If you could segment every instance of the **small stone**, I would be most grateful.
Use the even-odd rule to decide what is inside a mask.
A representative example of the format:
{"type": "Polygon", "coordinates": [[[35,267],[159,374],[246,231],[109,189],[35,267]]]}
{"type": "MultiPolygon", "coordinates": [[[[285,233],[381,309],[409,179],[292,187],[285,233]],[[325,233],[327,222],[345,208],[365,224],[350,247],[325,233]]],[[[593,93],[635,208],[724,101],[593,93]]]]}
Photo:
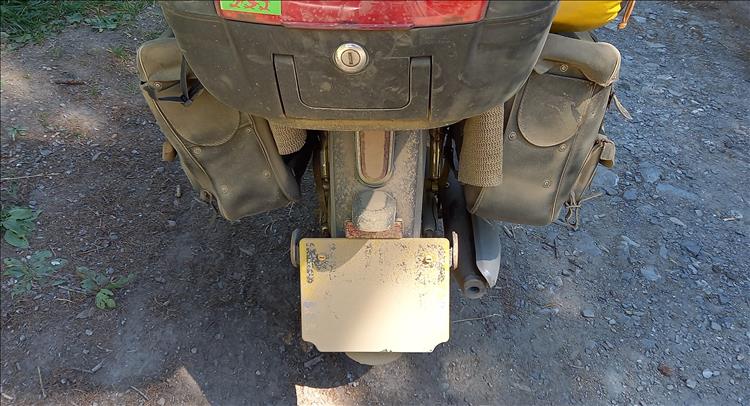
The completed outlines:
{"type": "Polygon", "coordinates": [[[262,375],[262,372],[260,370],[256,370],[255,373],[256,376],[258,376],[262,375]]]}
{"type": "Polygon", "coordinates": [[[167,222],[167,226],[171,228],[171,227],[175,227],[176,225],[176,221],[172,220],[168,220],[167,222]]]}
{"type": "Polygon", "coordinates": [[[637,248],[639,248],[641,245],[625,235],[621,235],[622,243],[623,244],[627,246],[631,246],[637,248]]]}
{"type": "Polygon", "coordinates": [[[606,168],[600,167],[596,172],[593,182],[594,187],[601,188],[614,188],[618,186],[619,180],[619,176],[612,171],[606,168]]]}
{"type": "Polygon", "coordinates": [[[647,183],[653,184],[657,182],[661,177],[661,170],[653,164],[647,163],[642,163],[639,168],[641,175],[647,183]]]}
{"type": "Polygon", "coordinates": [[[671,217],[670,216],[669,221],[675,224],[684,228],[688,227],[687,226],[686,224],[677,218],[675,217],[671,217]]]}
{"type": "Polygon", "coordinates": [[[190,352],[193,354],[196,354],[198,350],[196,349],[198,348],[195,347],[191,348],[190,352]]]}
{"type": "Polygon", "coordinates": [[[659,248],[659,255],[663,260],[667,260],[669,257],[669,252],[667,248],[663,245],[660,245],[659,248]]]}
{"type": "Polygon", "coordinates": [[[87,308],[80,312],[74,317],[77,319],[84,319],[88,318],[92,316],[94,312],[94,308],[92,307],[87,307],[87,308]]]}
{"type": "Polygon", "coordinates": [[[666,387],[667,389],[671,391],[672,390],[674,390],[674,385],[670,384],[669,383],[666,387]]]}
{"type": "Polygon", "coordinates": [[[679,198],[687,200],[698,200],[699,197],[693,193],[669,184],[659,183],[656,187],[657,192],[663,195],[668,195],[679,198]]]}
{"type": "Polygon", "coordinates": [[[711,322],[711,329],[715,331],[721,331],[722,329],[721,325],[717,322],[713,321],[715,322],[711,322]]]}
{"type": "Polygon", "coordinates": [[[584,231],[579,233],[578,237],[578,241],[574,245],[574,249],[579,252],[587,256],[594,257],[599,257],[603,255],[603,252],[596,243],[596,240],[588,233],[584,231]]]}
{"type": "Polygon", "coordinates": [[[158,405],[160,406],[164,406],[166,403],[166,399],[164,398],[159,398],[157,402],[158,405]]]}
{"type": "Polygon", "coordinates": [[[711,378],[713,376],[713,372],[712,371],[708,369],[704,369],[702,372],[702,376],[707,379],[711,378]]]}
{"type": "Polygon", "coordinates": [[[562,287],[563,285],[563,281],[561,277],[560,276],[556,276],[554,280],[554,285],[557,287],[562,287]]]}
{"type": "Polygon", "coordinates": [[[629,189],[623,193],[623,198],[627,201],[633,201],[637,200],[638,194],[637,190],[635,189],[629,189]]]}
{"type": "Polygon", "coordinates": [[[545,289],[545,286],[543,284],[539,283],[537,284],[536,284],[535,288],[537,289],[535,290],[541,291],[545,289]]]}
{"type": "Polygon", "coordinates": [[[691,389],[693,389],[697,387],[697,381],[693,379],[687,379],[686,382],[686,386],[691,389]]]}
{"type": "Polygon", "coordinates": [[[89,329],[86,329],[84,333],[88,336],[92,336],[93,334],[93,330],[89,329]]]}
{"type": "Polygon", "coordinates": [[[657,270],[655,266],[651,265],[647,265],[643,267],[642,267],[640,271],[641,275],[649,281],[654,282],[658,281],[661,277],[657,270]]]}
{"type": "Polygon", "coordinates": [[[681,243],[682,248],[686,250],[691,254],[694,256],[698,256],[700,254],[701,250],[701,246],[698,242],[690,240],[683,240],[681,243]]]}
{"type": "Polygon", "coordinates": [[[593,318],[595,317],[595,313],[592,307],[584,307],[581,312],[581,315],[586,318],[593,318]]]}
{"type": "Polygon", "coordinates": [[[615,319],[612,318],[608,320],[608,324],[611,325],[615,325],[617,323],[615,319]]]}
{"type": "Polygon", "coordinates": [[[561,273],[563,274],[561,275],[568,277],[566,276],[570,276],[572,275],[572,271],[568,269],[564,269],[561,273]]]}
{"type": "Polygon", "coordinates": [[[165,283],[166,281],[166,279],[160,276],[158,276],[154,278],[155,281],[159,283],[165,283]]]}

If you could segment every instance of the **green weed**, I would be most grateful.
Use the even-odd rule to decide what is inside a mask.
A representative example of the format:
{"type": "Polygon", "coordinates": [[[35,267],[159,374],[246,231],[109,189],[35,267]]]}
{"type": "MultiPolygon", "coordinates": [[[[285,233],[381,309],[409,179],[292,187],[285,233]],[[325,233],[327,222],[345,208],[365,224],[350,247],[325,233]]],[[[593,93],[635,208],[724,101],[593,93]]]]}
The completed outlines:
{"type": "Polygon", "coordinates": [[[153,3],[153,0],[67,0],[61,1],[39,0],[3,0],[0,4],[0,22],[6,38],[15,46],[21,46],[30,42],[39,42],[51,34],[58,32],[67,26],[82,24],[88,25],[100,32],[115,29],[129,21],[147,5],[153,3]]]}
{"type": "Polygon", "coordinates": [[[104,310],[114,309],[116,305],[114,298],[114,290],[122,288],[133,280],[134,275],[130,274],[124,277],[116,278],[112,278],[102,273],[90,269],[86,267],[78,267],[77,272],[82,279],[81,284],[82,289],[88,293],[95,294],[95,304],[97,308],[104,310]]]}
{"type": "Polygon", "coordinates": [[[61,55],[62,57],[63,52],[62,48],[58,46],[56,46],[52,48],[46,53],[54,60],[60,59],[61,55]]]}
{"type": "Polygon", "coordinates": [[[98,86],[95,84],[90,84],[88,88],[88,93],[93,97],[97,97],[101,96],[102,93],[98,86]]]}
{"type": "Polygon", "coordinates": [[[130,58],[126,50],[121,46],[116,46],[109,49],[108,50],[110,53],[121,61],[125,61],[130,58]]]}
{"type": "Polygon", "coordinates": [[[63,283],[63,281],[57,281],[51,282],[50,279],[53,274],[65,265],[67,261],[63,259],[52,259],[53,253],[47,250],[43,251],[37,251],[27,258],[18,259],[16,258],[4,258],[5,270],[2,274],[16,279],[11,292],[12,296],[24,294],[31,292],[34,288],[50,284],[54,285],[63,283]]]}
{"type": "Polygon", "coordinates": [[[29,247],[28,234],[32,232],[35,228],[35,222],[41,212],[29,208],[19,207],[15,207],[7,210],[4,208],[0,209],[0,227],[3,232],[4,238],[6,242],[15,247],[24,249],[29,247]]]}
{"type": "Polygon", "coordinates": [[[26,135],[27,129],[27,128],[19,126],[14,125],[7,130],[8,135],[11,137],[12,141],[16,141],[17,137],[26,135]]]}

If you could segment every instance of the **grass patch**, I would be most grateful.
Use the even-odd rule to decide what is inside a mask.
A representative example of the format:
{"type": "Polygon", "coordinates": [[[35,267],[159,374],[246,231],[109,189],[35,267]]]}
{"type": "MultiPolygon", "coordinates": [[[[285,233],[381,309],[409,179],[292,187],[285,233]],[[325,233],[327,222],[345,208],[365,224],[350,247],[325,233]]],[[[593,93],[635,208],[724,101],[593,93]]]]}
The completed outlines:
{"type": "Polygon", "coordinates": [[[61,1],[39,0],[1,0],[0,5],[0,22],[3,41],[9,41],[12,46],[18,47],[30,42],[39,42],[51,34],[58,32],[67,26],[81,24],[87,25],[100,32],[107,30],[113,30],[129,21],[146,6],[153,3],[153,0],[71,0],[61,1]]]}
{"type": "Polygon", "coordinates": [[[129,57],[128,52],[121,46],[116,46],[109,49],[108,50],[112,55],[122,62],[126,61],[129,57]]]}

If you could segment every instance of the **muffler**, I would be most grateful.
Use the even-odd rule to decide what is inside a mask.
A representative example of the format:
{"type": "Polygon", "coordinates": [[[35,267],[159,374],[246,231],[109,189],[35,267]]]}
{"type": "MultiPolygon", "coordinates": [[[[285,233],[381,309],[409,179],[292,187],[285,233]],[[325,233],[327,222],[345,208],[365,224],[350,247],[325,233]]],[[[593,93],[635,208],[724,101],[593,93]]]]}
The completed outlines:
{"type": "Polygon", "coordinates": [[[476,266],[475,243],[471,215],[467,210],[463,190],[453,173],[449,171],[448,177],[445,183],[440,185],[439,198],[442,205],[442,214],[445,238],[451,239],[454,231],[458,236],[458,266],[452,273],[458,284],[463,295],[470,299],[477,299],[482,297],[486,294],[489,287],[485,278],[476,266]]]}

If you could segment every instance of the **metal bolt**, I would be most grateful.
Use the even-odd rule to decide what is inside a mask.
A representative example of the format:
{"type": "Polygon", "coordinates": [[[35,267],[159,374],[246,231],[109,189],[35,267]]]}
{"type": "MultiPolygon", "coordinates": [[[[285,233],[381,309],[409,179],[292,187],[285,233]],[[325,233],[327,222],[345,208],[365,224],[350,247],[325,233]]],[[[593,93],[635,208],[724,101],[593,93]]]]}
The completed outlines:
{"type": "Polygon", "coordinates": [[[567,144],[561,144],[558,148],[559,151],[562,152],[566,151],[567,149],[567,144]]]}
{"type": "Polygon", "coordinates": [[[159,89],[163,86],[162,85],[160,82],[154,82],[153,85],[154,88],[159,89]]]}
{"type": "Polygon", "coordinates": [[[247,128],[246,132],[251,135],[254,135],[254,132],[252,128],[247,128]]]}
{"type": "Polygon", "coordinates": [[[264,171],[262,173],[265,178],[270,178],[271,174],[270,171],[266,170],[262,170],[264,171]]]}
{"type": "Polygon", "coordinates": [[[560,66],[560,70],[563,72],[566,72],[568,69],[569,68],[567,64],[563,64],[560,66]]]}
{"type": "Polygon", "coordinates": [[[195,155],[200,155],[202,153],[202,149],[199,147],[196,147],[192,148],[192,150],[195,155]]]}
{"type": "Polygon", "coordinates": [[[508,135],[508,139],[510,140],[514,140],[515,139],[517,135],[515,131],[511,131],[508,135]]]}
{"type": "Polygon", "coordinates": [[[317,256],[317,260],[323,262],[321,261],[325,261],[327,260],[327,256],[323,254],[318,254],[317,256]]]}
{"type": "Polygon", "coordinates": [[[423,262],[424,264],[428,265],[432,264],[433,260],[434,259],[430,256],[428,255],[424,257],[423,262]]]}
{"type": "Polygon", "coordinates": [[[545,179],[543,183],[543,187],[545,188],[549,188],[552,184],[552,181],[549,179],[545,179]]]}
{"type": "Polygon", "coordinates": [[[220,192],[223,194],[229,194],[230,190],[230,188],[226,185],[221,185],[220,188],[220,192]]]}

